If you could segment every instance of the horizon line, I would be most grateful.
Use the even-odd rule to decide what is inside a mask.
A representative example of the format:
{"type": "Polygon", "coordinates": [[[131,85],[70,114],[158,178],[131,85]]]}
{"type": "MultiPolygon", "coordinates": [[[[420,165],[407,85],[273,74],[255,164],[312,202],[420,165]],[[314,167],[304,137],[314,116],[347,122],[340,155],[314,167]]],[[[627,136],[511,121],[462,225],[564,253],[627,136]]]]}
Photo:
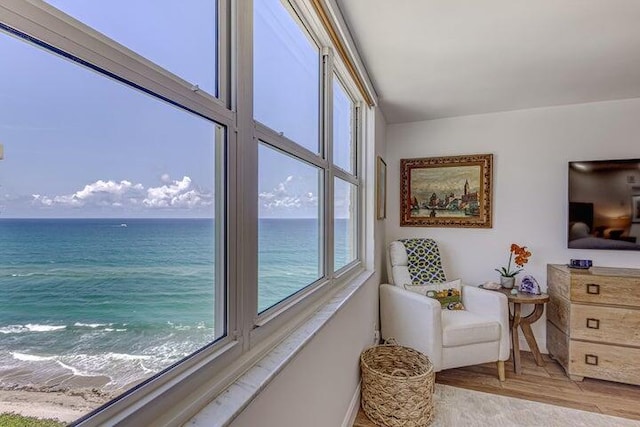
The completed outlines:
{"type": "MultiPolygon", "coordinates": [[[[4,217],[0,216],[0,220],[9,220],[24,219],[37,220],[41,219],[44,220],[48,219],[71,220],[77,219],[80,220],[92,219],[109,220],[139,220],[162,219],[208,219],[215,220],[215,217],[4,217]]],[[[258,219],[320,219],[316,217],[258,217],[258,219]]],[[[334,219],[350,219],[347,217],[337,217],[334,219]]]]}

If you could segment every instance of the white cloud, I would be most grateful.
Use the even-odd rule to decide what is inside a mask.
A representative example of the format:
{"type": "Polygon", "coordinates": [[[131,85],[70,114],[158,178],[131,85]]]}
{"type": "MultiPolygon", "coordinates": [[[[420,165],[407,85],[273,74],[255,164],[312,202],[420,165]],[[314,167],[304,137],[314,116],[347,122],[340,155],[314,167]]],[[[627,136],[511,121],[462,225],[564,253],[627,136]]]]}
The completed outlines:
{"type": "Polygon", "coordinates": [[[72,194],[64,195],[51,196],[33,194],[33,203],[48,206],[80,207],[87,206],[122,206],[124,199],[142,197],[144,188],[141,184],[134,184],[126,179],[119,182],[99,180],[93,183],[85,185],[83,189],[72,194]]]}
{"type": "Polygon", "coordinates": [[[212,204],[212,194],[204,193],[192,185],[191,177],[185,176],[179,181],[175,180],[170,182],[170,184],[159,187],[152,187],[147,189],[147,196],[142,202],[146,207],[161,208],[193,208],[199,206],[207,206],[212,204]]]}
{"type": "Polygon", "coordinates": [[[38,194],[34,194],[32,195],[34,203],[39,204],[41,204],[45,206],[50,206],[53,204],[53,200],[46,196],[42,196],[38,194]]]}
{"type": "Polygon", "coordinates": [[[265,209],[272,210],[284,209],[288,210],[300,208],[317,206],[318,198],[314,193],[307,190],[300,189],[301,185],[298,184],[301,180],[289,175],[283,182],[277,184],[271,191],[258,193],[261,206],[265,209]]]}
{"type": "Polygon", "coordinates": [[[71,194],[51,196],[36,194],[32,194],[32,204],[48,207],[108,207],[120,209],[128,207],[167,208],[193,208],[212,205],[213,195],[202,191],[193,184],[191,178],[185,175],[181,181],[171,181],[168,174],[163,174],[161,180],[166,184],[159,187],[151,187],[147,189],[140,183],[135,184],[128,180],[117,181],[109,180],[105,181],[101,180],[85,185],[83,189],[71,194]]]}

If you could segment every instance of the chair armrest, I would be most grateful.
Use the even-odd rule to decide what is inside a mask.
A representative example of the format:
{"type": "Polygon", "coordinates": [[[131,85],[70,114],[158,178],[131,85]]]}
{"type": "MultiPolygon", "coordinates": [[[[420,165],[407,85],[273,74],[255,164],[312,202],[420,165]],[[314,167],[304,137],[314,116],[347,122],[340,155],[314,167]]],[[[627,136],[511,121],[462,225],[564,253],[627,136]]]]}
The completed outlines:
{"type": "Polygon", "coordinates": [[[500,292],[491,290],[483,289],[469,285],[463,285],[462,298],[465,309],[473,313],[481,315],[499,322],[501,326],[501,332],[500,353],[499,360],[507,360],[509,356],[510,343],[509,342],[509,308],[507,296],[500,292]]]}
{"type": "Polygon", "coordinates": [[[440,304],[437,300],[423,296],[394,285],[382,284],[380,290],[381,335],[384,339],[395,338],[398,344],[410,347],[427,355],[430,359],[434,366],[434,371],[440,371],[442,364],[442,309],[440,304]]]}

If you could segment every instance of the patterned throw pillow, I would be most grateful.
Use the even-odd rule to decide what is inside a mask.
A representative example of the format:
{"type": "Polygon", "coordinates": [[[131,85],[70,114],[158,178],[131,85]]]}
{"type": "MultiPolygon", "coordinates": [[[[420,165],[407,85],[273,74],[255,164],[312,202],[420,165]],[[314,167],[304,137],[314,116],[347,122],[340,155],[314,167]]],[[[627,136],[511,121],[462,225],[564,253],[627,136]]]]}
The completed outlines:
{"type": "Polygon", "coordinates": [[[462,303],[462,298],[461,279],[456,280],[444,283],[421,285],[415,285],[405,284],[404,288],[409,291],[418,293],[425,296],[436,299],[440,302],[442,309],[455,310],[463,310],[465,309],[462,303]]]}
{"type": "Polygon", "coordinates": [[[433,239],[417,238],[419,239],[404,239],[400,240],[404,245],[406,249],[408,258],[408,269],[413,285],[422,285],[445,282],[446,278],[442,267],[441,260],[437,244],[433,239]]]}
{"type": "Polygon", "coordinates": [[[438,291],[433,298],[437,299],[441,304],[442,309],[455,310],[463,310],[465,309],[462,303],[462,298],[461,289],[453,287],[454,288],[443,289],[438,291]]]}

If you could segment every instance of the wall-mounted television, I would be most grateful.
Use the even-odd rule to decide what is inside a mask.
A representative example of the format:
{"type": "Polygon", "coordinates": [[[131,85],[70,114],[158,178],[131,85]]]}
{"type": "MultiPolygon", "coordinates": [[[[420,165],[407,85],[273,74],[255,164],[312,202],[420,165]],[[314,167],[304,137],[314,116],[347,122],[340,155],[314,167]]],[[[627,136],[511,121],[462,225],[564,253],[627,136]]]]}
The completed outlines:
{"type": "Polygon", "coordinates": [[[640,250],[640,159],[620,159],[616,160],[575,161],[568,163],[568,248],[577,249],[640,250]]]}

